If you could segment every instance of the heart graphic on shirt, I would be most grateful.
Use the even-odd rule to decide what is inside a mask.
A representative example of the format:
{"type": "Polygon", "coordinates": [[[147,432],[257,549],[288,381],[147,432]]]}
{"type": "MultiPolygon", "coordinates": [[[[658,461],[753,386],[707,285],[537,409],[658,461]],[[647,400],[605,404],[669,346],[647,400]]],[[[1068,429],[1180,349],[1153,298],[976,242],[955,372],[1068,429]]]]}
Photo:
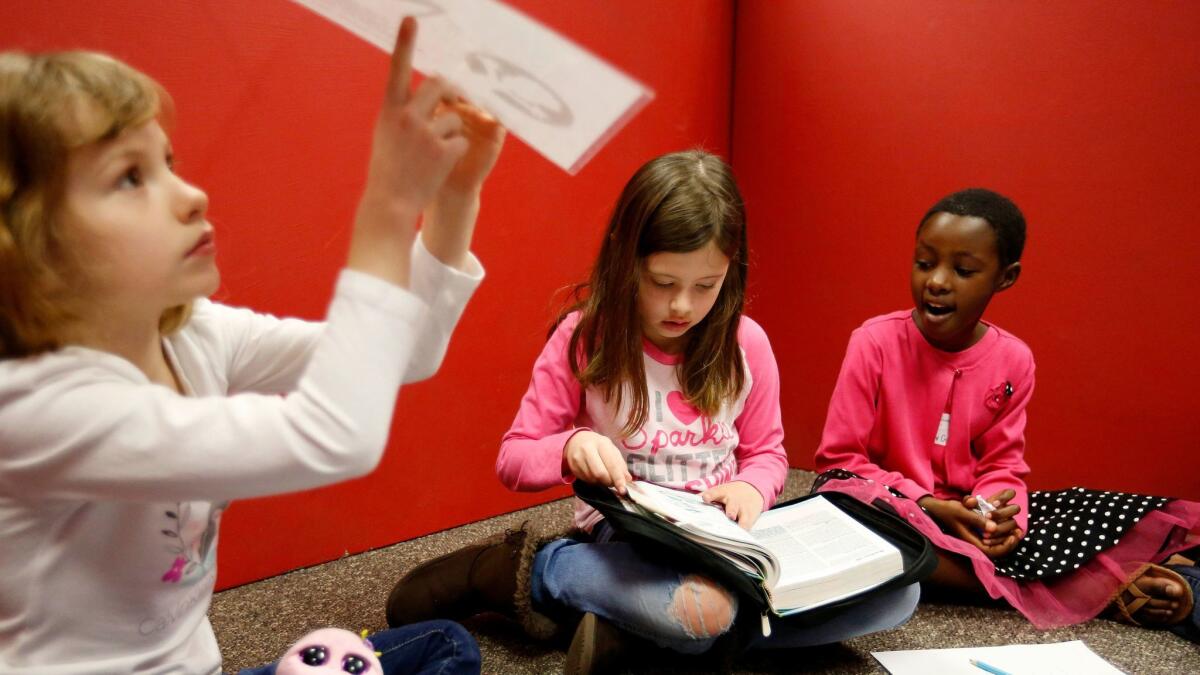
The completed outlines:
{"type": "Polygon", "coordinates": [[[677,419],[686,426],[691,424],[700,416],[700,412],[688,402],[680,391],[671,391],[667,397],[667,403],[669,408],[677,419]]]}

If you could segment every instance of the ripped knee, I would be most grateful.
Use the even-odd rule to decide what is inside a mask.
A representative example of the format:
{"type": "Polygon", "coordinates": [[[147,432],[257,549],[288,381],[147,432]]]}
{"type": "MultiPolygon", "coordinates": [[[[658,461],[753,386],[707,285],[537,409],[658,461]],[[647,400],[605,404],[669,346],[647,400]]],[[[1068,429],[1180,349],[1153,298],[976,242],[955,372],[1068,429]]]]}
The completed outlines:
{"type": "Polygon", "coordinates": [[[672,617],[681,625],[689,636],[696,639],[704,639],[718,636],[729,630],[736,615],[737,603],[736,597],[708,578],[697,575],[688,575],[674,592],[670,608],[672,617]]]}

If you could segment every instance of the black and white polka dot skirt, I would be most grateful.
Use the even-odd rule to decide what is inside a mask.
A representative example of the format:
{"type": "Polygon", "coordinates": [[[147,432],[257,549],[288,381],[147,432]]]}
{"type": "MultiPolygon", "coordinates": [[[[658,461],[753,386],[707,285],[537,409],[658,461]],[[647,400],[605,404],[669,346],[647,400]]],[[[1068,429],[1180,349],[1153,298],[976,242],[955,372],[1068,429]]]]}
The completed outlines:
{"type": "MultiPolygon", "coordinates": [[[[1115,546],[1128,531],[1147,514],[1166,505],[1170,498],[1128,493],[1090,490],[1078,486],[1064,490],[1031,492],[1029,496],[1029,532],[1012,553],[995,561],[995,573],[1019,581],[1048,581],[1078,569],[1100,553],[1115,546]]],[[[819,475],[813,485],[813,493],[828,481],[862,479],[857,474],[841,469],[831,469],[819,475]]],[[[888,486],[884,486],[892,496],[907,499],[905,495],[888,486]]]]}
{"type": "Polygon", "coordinates": [[[996,573],[1019,580],[1048,580],[1077,569],[1101,552],[1114,546],[1146,514],[1167,505],[1169,498],[1128,493],[1092,490],[1075,487],[1063,490],[1031,492],[1029,498],[1029,533],[1012,553],[996,561],[996,573]]]}

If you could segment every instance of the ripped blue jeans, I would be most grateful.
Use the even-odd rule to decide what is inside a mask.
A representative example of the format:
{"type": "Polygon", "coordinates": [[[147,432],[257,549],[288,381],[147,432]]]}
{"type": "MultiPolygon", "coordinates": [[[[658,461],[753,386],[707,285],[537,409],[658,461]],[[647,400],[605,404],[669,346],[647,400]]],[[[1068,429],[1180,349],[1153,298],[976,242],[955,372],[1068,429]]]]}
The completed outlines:
{"type": "MultiPolygon", "coordinates": [[[[706,652],[721,635],[729,630],[737,613],[737,597],[702,576],[683,573],[641,553],[634,544],[613,539],[614,529],[604,521],[595,527],[592,542],[559,539],[543,547],[535,556],[531,578],[533,606],[550,616],[560,616],[574,612],[592,612],[631,633],[645,637],[660,646],[688,655],[706,652]]],[[[860,603],[818,625],[809,626],[772,616],[770,637],[760,636],[749,645],[753,648],[797,648],[832,643],[898,626],[910,618],[920,596],[917,583],[878,595],[869,602],[860,603]]]]}

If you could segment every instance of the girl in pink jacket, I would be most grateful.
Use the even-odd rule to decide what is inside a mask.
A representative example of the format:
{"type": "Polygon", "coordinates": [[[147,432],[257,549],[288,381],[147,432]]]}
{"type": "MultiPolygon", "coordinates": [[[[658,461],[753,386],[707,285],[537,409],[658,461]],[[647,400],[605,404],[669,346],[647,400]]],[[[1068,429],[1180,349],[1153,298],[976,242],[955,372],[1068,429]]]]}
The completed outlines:
{"type": "Polygon", "coordinates": [[[1197,641],[1197,617],[1192,597],[1200,583],[1193,550],[1200,541],[1200,503],[1156,497],[1073,488],[1054,492],[1029,492],[1024,483],[1030,467],[1024,461],[1026,409],[1034,388],[1034,362],[1029,348],[1015,336],[981,319],[993,295],[1011,287],[1020,275],[1026,223],[1017,206],[1001,195],[982,189],[968,189],[943,198],[928,211],[917,230],[911,282],[915,308],[873,318],[853,332],[831,402],[815,463],[821,474],[814,489],[845,491],[869,503],[886,503],[931,539],[939,549],[939,566],[931,581],[936,586],[1004,599],[1043,629],[1095,618],[1111,603],[1115,617],[1151,627],[1168,627],[1197,641]]]}

